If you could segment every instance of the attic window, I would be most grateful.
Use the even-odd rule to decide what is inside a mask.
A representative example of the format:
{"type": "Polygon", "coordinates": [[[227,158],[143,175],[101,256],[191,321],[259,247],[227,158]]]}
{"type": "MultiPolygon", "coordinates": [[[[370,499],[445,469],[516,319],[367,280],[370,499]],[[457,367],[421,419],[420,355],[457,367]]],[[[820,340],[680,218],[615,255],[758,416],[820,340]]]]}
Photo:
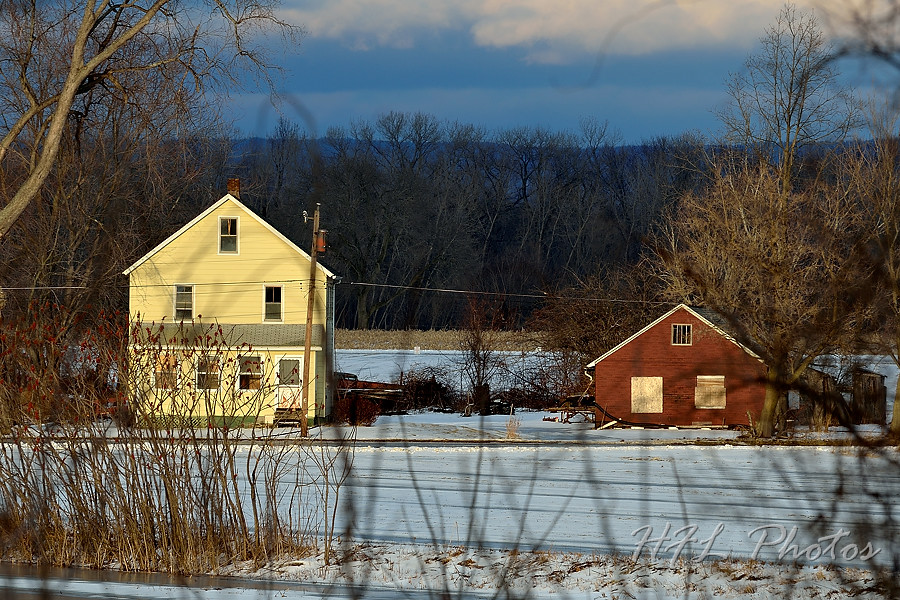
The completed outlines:
{"type": "Polygon", "coordinates": [[[692,324],[672,324],[672,345],[680,345],[687,346],[692,345],[692,324]]]}
{"type": "Polygon", "coordinates": [[[238,217],[219,217],[219,254],[238,254],[238,217]]]}
{"type": "Polygon", "coordinates": [[[176,321],[190,321],[193,317],[193,285],[175,285],[174,317],[176,321]]]}

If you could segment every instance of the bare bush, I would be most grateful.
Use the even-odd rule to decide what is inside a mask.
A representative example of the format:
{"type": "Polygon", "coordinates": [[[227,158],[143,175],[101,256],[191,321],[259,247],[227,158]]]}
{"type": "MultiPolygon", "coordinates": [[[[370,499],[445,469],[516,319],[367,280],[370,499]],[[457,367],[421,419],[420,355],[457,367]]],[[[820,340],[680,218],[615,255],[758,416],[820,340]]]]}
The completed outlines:
{"type": "Polygon", "coordinates": [[[360,426],[370,426],[374,424],[381,411],[379,404],[364,395],[350,393],[339,395],[335,405],[334,422],[339,425],[360,426]]]}
{"type": "MultiPolygon", "coordinates": [[[[260,566],[282,555],[309,556],[332,537],[338,486],[345,480],[350,467],[339,452],[327,455],[310,447],[299,453],[293,445],[272,443],[268,428],[236,426],[254,422],[259,410],[259,396],[240,397],[235,372],[222,371],[223,384],[214,392],[195,388],[196,381],[183,381],[170,389],[151,368],[168,351],[161,341],[128,350],[125,324],[113,317],[75,350],[55,344],[57,332],[52,324],[56,312],[36,310],[20,321],[0,323],[0,376],[4,382],[3,410],[6,438],[0,449],[0,548],[3,559],[50,565],[102,568],[117,565],[124,570],[193,574],[215,572],[225,565],[245,560],[260,566]],[[115,390],[115,420],[104,414],[110,402],[109,389],[115,390]],[[116,376],[107,386],[106,376],[116,376]]],[[[213,356],[224,365],[234,358],[236,349],[225,347],[214,331],[200,345],[182,348],[185,356],[198,360],[213,356]]]]}
{"type": "Polygon", "coordinates": [[[404,410],[434,409],[442,411],[456,411],[462,409],[462,402],[460,394],[453,387],[447,370],[439,367],[424,367],[417,369],[410,369],[401,375],[400,382],[403,386],[403,395],[402,406],[404,410]]]}

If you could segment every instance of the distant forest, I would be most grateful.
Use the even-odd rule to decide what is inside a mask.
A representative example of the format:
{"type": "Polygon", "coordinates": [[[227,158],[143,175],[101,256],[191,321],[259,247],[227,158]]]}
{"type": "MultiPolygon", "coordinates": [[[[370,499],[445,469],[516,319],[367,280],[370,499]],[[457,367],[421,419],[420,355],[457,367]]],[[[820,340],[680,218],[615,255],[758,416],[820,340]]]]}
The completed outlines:
{"type": "Polygon", "coordinates": [[[224,194],[228,177],[241,178],[241,200],[302,248],[309,248],[311,231],[301,215],[320,203],[329,248],[321,261],[343,279],[338,287],[337,326],[351,328],[459,328],[467,303],[475,297],[502,303],[506,327],[523,327],[542,304],[541,297],[578,285],[599,274],[621,270],[640,262],[646,237],[685,192],[697,189],[705,179],[705,144],[695,137],[659,138],[638,146],[617,145],[604,123],[586,120],[578,134],[523,127],[492,134],[469,125],[444,123],[424,114],[387,113],[377,120],[331,130],[322,139],[309,139],[296,124],[282,120],[270,137],[232,140],[199,136],[154,148],[123,149],[98,143],[90,149],[67,147],[53,179],[1,247],[3,274],[10,309],[36,299],[108,310],[127,311],[127,281],[121,271],[224,194]]]}
{"type": "Polygon", "coordinates": [[[373,123],[358,123],[347,129],[332,129],[322,140],[305,139],[296,125],[283,121],[270,138],[242,141],[229,172],[242,179],[242,200],[303,248],[309,248],[310,227],[303,223],[302,212],[322,203],[322,227],[328,230],[328,250],[322,261],[343,278],[338,292],[338,326],[351,328],[434,329],[459,327],[468,302],[477,297],[504,304],[505,326],[524,326],[544,297],[580,284],[599,273],[617,271],[640,262],[647,236],[686,191],[696,190],[704,179],[705,146],[697,137],[659,138],[638,146],[618,146],[603,123],[585,121],[579,134],[557,133],[538,128],[519,128],[491,134],[472,126],[442,123],[424,114],[388,113],[373,123]]]}

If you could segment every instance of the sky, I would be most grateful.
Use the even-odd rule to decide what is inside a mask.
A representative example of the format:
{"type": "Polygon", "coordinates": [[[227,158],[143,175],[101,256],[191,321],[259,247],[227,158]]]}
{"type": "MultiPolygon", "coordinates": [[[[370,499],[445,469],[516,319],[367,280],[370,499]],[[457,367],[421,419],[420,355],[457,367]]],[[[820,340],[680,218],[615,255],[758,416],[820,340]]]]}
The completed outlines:
{"type": "MultiPolygon", "coordinates": [[[[348,127],[354,121],[372,122],[389,111],[430,114],[442,121],[476,125],[491,133],[518,127],[537,127],[577,133],[584,117],[606,122],[621,143],[636,143],[656,137],[695,133],[714,138],[720,130],[715,111],[727,101],[726,82],[730,73],[738,72],[784,4],[779,0],[281,0],[279,16],[307,30],[299,46],[272,51],[278,63],[285,68],[281,108],[274,108],[267,96],[248,93],[232,98],[237,128],[246,135],[269,135],[280,114],[318,136],[332,126],[348,127]]],[[[825,29],[832,29],[838,0],[799,0],[798,8],[816,8],[825,29]]]]}

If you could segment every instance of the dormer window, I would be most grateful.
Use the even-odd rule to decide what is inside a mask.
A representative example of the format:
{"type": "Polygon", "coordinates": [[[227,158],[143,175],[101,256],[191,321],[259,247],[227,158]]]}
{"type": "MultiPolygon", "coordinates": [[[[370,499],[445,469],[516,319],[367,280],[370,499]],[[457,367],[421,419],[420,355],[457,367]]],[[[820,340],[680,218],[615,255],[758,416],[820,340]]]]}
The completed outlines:
{"type": "Polygon", "coordinates": [[[672,324],[672,345],[677,345],[688,346],[692,345],[692,328],[691,324],[672,324]]]}
{"type": "Polygon", "coordinates": [[[219,217],[219,254],[238,254],[238,217],[219,217]]]}

